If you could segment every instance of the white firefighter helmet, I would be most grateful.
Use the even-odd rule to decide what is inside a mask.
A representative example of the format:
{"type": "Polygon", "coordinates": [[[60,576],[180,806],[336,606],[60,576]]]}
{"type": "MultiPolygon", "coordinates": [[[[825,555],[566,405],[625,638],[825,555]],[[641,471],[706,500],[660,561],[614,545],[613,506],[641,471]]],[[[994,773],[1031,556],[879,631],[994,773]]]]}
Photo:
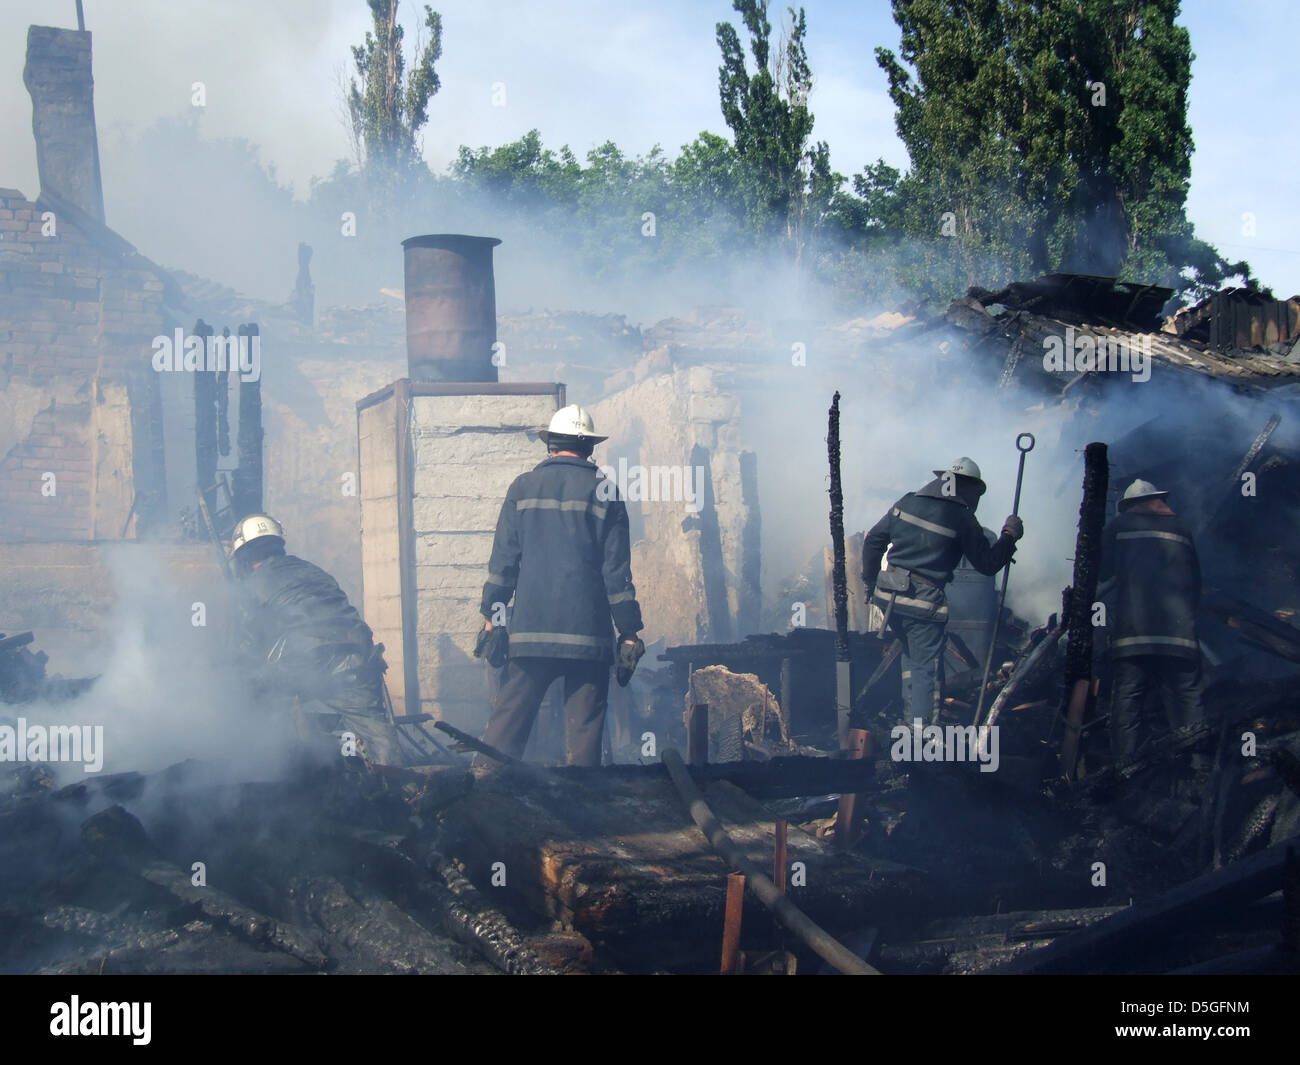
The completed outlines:
{"type": "Polygon", "coordinates": [[[1158,490],[1155,485],[1142,479],[1137,479],[1126,488],[1119,502],[1119,509],[1123,511],[1133,504],[1142,500],[1165,497],[1169,495],[1168,491],[1158,490]]]}
{"type": "Polygon", "coordinates": [[[547,429],[540,432],[541,440],[549,444],[553,435],[580,439],[596,443],[606,440],[608,436],[596,435],[591,415],[582,407],[573,403],[557,411],[553,416],[547,429]]]}
{"type": "Polygon", "coordinates": [[[955,460],[945,469],[937,469],[933,471],[936,476],[941,477],[948,474],[967,478],[977,483],[978,488],[978,494],[983,495],[987,487],[981,476],[981,472],[977,464],[971,458],[963,456],[955,460]]]}
{"type": "Polygon", "coordinates": [[[278,521],[265,514],[253,514],[241,520],[236,527],[232,539],[232,556],[238,553],[241,548],[256,540],[273,537],[284,540],[284,529],[278,521]]]}

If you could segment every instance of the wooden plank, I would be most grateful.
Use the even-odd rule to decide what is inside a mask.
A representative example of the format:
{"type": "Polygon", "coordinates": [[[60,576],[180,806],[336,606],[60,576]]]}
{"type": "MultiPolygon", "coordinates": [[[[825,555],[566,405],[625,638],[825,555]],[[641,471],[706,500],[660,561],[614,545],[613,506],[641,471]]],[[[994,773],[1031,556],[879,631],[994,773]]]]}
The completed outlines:
{"type": "MultiPolygon", "coordinates": [[[[443,811],[448,838],[444,851],[466,862],[469,877],[489,895],[500,889],[542,917],[576,929],[629,970],[646,971],[671,965],[676,971],[717,972],[717,933],[724,916],[726,866],[692,822],[662,767],[656,778],[611,773],[579,783],[557,772],[538,773],[530,767],[507,767],[483,775],[470,792],[443,811]],[[505,872],[505,888],[489,889],[495,862],[505,872]]],[[[787,859],[803,863],[801,885],[788,888],[791,901],[826,929],[861,927],[898,914],[908,918],[935,906],[940,889],[933,879],[907,867],[854,854],[841,855],[793,825],[788,832],[787,859]]],[[[761,805],[732,786],[714,782],[705,793],[738,847],[761,869],[772,861],[773,820],[761,805]]],[[[767,912],[750,899],[746,920],[760,930],[773,928],[767,912]]]]}

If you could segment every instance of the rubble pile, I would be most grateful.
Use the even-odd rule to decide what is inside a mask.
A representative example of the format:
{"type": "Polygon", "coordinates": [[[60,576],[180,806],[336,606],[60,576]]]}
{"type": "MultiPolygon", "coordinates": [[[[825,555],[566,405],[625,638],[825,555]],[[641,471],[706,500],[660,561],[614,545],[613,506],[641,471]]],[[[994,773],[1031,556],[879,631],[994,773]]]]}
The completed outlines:
{"type": "Polygon", "coordinates": [[[562,971],[579,953],[565,937],[543,933],[526,943],[435,848],[436,812],[472,784],[464,770],[418,773],[392,771],[378,777],[345,760],[325,767],[300,767],[281,781],[236,783],[238,770],[193,762],[180,763],[160,773],[100,775],[60,787],[45,765],[0,765],[0,971],[31,973],[269,973],[412,972],[465,973],[562,971]]]}

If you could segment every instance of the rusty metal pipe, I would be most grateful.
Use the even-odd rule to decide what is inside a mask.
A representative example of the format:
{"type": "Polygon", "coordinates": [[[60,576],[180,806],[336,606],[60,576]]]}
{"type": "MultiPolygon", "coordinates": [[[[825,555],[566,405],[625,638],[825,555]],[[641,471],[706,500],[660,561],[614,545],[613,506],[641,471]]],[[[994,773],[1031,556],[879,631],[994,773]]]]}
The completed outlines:
{"type": "Polygon", "coordinates": [[[720,974],[735,974],[737,967],[742,920],[745,878],[741,873],[728,873],[720,974]]]}
{"type": "Polygon", "coordinates": [[[783,895],[769,877],[756,867],[730,837],[704,800],[677,751],[669,748],[663,751],[662,760],[691,816],[717,853],[736,871],[744,874],[749,887],[780,923],[829,964],[842,973],[852,975],[880,975],[879,971],[852,952],[809,918],[783,895]]]}

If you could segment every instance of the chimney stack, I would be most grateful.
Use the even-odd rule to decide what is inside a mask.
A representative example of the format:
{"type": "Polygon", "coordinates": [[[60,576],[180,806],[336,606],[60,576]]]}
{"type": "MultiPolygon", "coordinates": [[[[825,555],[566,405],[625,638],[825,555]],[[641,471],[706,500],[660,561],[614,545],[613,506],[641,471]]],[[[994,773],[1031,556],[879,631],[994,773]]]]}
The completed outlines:
{"type": "Polygon", "coordinates": [[[402,242],[405,253],[405,298],[409,376],[412,381],[481,383],[498,381],[497,367],[493,361],[493,347],[496,342],[496,312],[492,249],[501,242],[498,238],[445,234],[412,237],[402,242]]]}
{"type": "Polygon", "coordinates": [[[55,205],[68,204],[102,225],[105,220],[93,101],[91,33],[43,26],[29,26],[24,82],[33,102],[33,127],[42,195],[55,205]]]}

